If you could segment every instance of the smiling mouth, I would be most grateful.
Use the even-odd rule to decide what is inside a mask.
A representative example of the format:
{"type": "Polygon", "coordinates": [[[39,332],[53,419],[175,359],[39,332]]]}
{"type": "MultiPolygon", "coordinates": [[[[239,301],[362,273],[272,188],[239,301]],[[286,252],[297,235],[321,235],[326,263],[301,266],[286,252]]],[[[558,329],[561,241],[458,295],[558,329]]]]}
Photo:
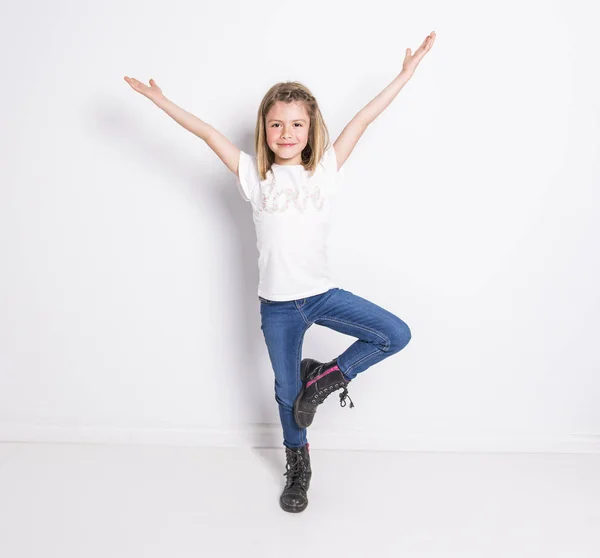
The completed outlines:
{"type": "Polygon", "coordinates": [[[295,145],[296,144],[279,144],[280,146],[285,147],[291,147],[295,145]]]}

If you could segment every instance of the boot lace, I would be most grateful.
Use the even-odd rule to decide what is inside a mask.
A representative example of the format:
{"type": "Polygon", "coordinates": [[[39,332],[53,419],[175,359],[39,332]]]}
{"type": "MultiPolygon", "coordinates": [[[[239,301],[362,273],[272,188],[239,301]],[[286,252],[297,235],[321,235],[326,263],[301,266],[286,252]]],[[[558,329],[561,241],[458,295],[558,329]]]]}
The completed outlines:
{"type": "Polygon", "coordinates": [[[333,392],[343,387],[343,392],[339,395],[340,399],[340,406],[344,408],[347,404],[345,400],[347,397],[350,401],[350,408],[354,407],[354,404],[351,399],[348,393],[347,386],[345,383],[339,382],[323,389],[316,393],[312,399],[312,403],[322,404],[327,397],[333,392]]]}
{"type": "Polygon", "coordinates": [[[307,482],[306,473],[306,465],[300,454],[289,450],[287,453],[286,472],[282,474],[287,477],[286,486],[290,487],[294,484],[299,484],[302,488],[306,489],[307,482]]]}
{"type": "Polygon", "coordinates": [[[355,407],[348,393],[347,387],[345,385],[343,391],[340,395],[339,393],[340,401],[340,406],[345,408],[346,404],[345,398],[346,399],[347,397],[350,401],[350,408],[351,408],[355,407]]]}

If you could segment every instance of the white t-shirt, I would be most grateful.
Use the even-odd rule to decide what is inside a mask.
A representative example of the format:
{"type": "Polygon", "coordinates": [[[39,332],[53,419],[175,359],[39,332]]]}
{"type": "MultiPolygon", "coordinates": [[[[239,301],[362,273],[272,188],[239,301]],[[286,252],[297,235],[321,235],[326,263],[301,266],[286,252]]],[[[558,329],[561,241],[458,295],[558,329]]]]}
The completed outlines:
{"type": "Polygon", "coordinates": [[[326,150],[313,175],[301,165],[285,165],[273,164],[264,181],[259,180],[256,158],[241,151],[239,163],[238,189],[244,200],[251,203],[257,240],[259,276],[258,295],[263,298],[275,301],[289,301],[323,293],[337,285],[331,280],[328,263],[328,240],[331,223],[331,199],[342,184],[343,171],[338,172],[335,152],[332,145],[326,150]]]}

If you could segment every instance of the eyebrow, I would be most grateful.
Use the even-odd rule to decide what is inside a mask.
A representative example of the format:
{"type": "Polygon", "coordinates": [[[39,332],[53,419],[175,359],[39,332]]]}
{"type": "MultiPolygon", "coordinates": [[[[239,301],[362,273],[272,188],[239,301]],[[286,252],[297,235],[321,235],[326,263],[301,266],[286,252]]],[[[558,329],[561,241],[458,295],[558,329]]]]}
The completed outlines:
{"type": "MultiPolygon", "coordinates": [[[[276,119],[270,119],[266,121],[269,122],[275,122],[273,121],[279,122],[283,122],[283,121],[276,119]]],[[[296,122],[298,121],[306,123],[306,120],[304,119],[297,119],[292,121],[292,122],[296,122]]]]}

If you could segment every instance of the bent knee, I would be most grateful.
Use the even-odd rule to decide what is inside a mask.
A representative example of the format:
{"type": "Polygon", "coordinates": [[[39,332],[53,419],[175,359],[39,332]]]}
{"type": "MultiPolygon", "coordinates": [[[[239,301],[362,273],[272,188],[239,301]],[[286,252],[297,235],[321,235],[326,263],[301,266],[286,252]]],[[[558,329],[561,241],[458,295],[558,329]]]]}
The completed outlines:
{"type": "Polygon", "coordinates": [[[395,322],[394,325],[389,334],[390,345],[387,352],[395,353],[400,351],[407,345],[411,338],[411,331],[409,327],[405,322],[398,318],[395,322]]]}

